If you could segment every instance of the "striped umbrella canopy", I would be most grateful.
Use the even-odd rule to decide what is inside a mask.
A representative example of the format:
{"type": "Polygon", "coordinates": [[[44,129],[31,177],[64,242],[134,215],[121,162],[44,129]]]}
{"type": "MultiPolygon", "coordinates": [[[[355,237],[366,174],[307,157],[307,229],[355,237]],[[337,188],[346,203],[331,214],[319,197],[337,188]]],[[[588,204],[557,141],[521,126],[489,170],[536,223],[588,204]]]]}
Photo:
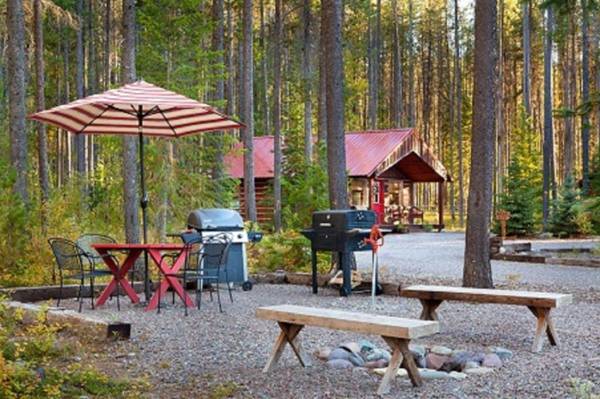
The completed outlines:
{"type": "MultiPolygon", "coordinates": [[[[220,131],[244,127],[241,123],[219,112],[211,106],[140,80],[136,82],[99,94],[93,95],[62,105],[30,115],[30,119],[50,124],[77,134],[139,135],[140,180],[142,196],[140,201],[142,212],[144,242],[147,242],[147,223],[146,210],[148,203],[144,174],[144,143],[143,136],[178,137],[213,131],[220,131]]],[[[147,253],[145,257],[146,271],[146,298],[149,298],[148,269],[147,253]]]]}
{"type": "Polygon", "coordinates": [[[76,134],[98,134],[137,135],[141,133],[146,136],[179,137],[210,131],[216,131],[239,128],[242,124],[216,110],[212,107],[171,91],[166,90],[144,81],[139,81],[99,94],[93,95],[31,115],[31,119],[51,124],[76,134]]]}

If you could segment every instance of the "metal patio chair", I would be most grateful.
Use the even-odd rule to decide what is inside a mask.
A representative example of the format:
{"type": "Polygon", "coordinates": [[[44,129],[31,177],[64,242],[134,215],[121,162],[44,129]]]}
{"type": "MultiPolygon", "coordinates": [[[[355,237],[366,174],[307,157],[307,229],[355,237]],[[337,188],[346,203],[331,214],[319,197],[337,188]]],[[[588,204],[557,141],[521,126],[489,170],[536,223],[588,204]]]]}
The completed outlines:
{"type": "Polygon", "coordinates": [[[60,286],[59,297],[57,301],[57,307],[60,306],[60,301],[62,298],[64,283],[65,280],[77,280],[80,282],[77,297],[79,304],[79,312],[81,312],[83,303],[82,290],[87,278],[90,282],[90,296],[92,309],[94,309],[94,278],[100,276],[113,275],[109,270],[95,270],[92,262],[88,262],[83,260],[86,256],[84,252],[75,242],[62,238],[50,238],[48,241],[50,245],[56,261],[59,270],[60,282],[60,286]],[[84,263],[88,263],[89,267],[84,267],[84,263]]]}
{"type": "MultiPolygon", "coordinates": [[[[84,263],[88,263],[92,269],[96,271],[100,275],[112,275],[112,272],[104,265],[104,257],[109,257],[113,258],[116,264],[120,264],[114,256],[109,254],[104,256],[100,254],[91,246],[94,244],[100,244],[104,243],[109,244],[115,244],[117,240],[107,235],[95,233],[87,233],[80,236],[76,241],[76,243],[83,252],[85,256],[82,259],[84,263]]],[[[117,308],[120,312],[120,302],[119,298],[120,294],[120,285],[116,275],[115,277],[117,280],[116,294],[117,308]]],[[[111,300],[113,296],[111,293],[111,300]]]]}
{"type": "MultiPolygon", "coordinates": [[[[220,296],[220,283],[225,281],[231,302],[233,303],[233,298],[231,285],[227,273],[227,260],[231,244],[231,239],[228,234],[222,233],[204,239],[199,236],[187,240],[184,250],[188,251],[184,266],[179,272],[171,274],[166,274],[165,277],[174,277],[182,280],[182,286],[185,288],[188,282],[196,281],[196,301],[197,307],[200,311],[203,290],[205,281],[210,284],[210,297],[212,302],[213,297],[212,293],[216,290],[216,294],[220,312],[223,312],[220,296]]],[[[162,258],[174,258],[178,255],[170,254],[165,254],[162,258]]],[[[188,310],[184,303],[184,312],[187,317],[188,310]]],[[[159,293],[159,303],[158,312],[160,312],[160,290],[159,293]]]]}

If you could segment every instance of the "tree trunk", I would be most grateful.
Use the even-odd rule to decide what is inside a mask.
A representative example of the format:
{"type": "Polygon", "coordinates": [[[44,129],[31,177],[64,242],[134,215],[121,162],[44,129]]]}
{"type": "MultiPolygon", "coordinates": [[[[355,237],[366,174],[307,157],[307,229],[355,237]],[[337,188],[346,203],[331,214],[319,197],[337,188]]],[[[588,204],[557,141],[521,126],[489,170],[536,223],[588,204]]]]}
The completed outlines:
{"type": "Polygon", "coordinates": [[[408,92],[409,107],[408,112],[408,125],[411,127],[415,127],[416,123],[415,96],[415,92],[414,83],[415,79],[414,70],[414,23],[413,4],[413,0],[408,0],[409,19],[408,32],[408,85],[409,83],[408,92]]]}
{"type": "Polygon", "coordinates": [[[224,94],[226,101],[225,111],[227,115],[234,115],[234,84],[235,68],[233,50],[233,44],[232,44],[234,36],[233,31],[233,18],[231,4],[232,3],[228,2],[227,13],[227,39],[224,43],[224,47],[226,70],[227,72],[224,84],[224,94]]]}
{"type": "Polygon", "coordinates": [[[244,149],[244,191],[246,211],[246,218],[251,221],[257,222],[253,156],[254,150],[253,142],[254,134],[254,106],[253,83],[254,79],[253,66],[253,0],[244,0],[243,5],[243,73],[241,77],[243,90],[242,91],[243,102],[242,117],[245,126],[242,130],[244,149]]]}
{"type": "Polygon", "coordinates": [[[392,64],[393,83],[392,84],[393,89],[391,99],[391,118],[392,126],[396,128],[402,127],[403,82],[402,79],[402,46],[400,38],[400,28],[397,0],[392,0],[393,35],[392,64]]]}
{"type": "MultiPolygon", "coordinates": [[[[320,54],[319,59],[319,84],[318,107],[318,142],[320,147],[325,147],[327,140],[327,109],[326,98],[327,94],[326,81],[326,54],[324,33],[325,29],[321,20],[319,43],[319,50],[320,54]]],[[[321,162],[322,165],[325,165],[325,162],[321,162]]],[[[320,13],[324,13],[322,9],[320,13]]]]}
{"type": "MultiPolygon", "coordinates": [[[[213,95],[213,101],[220,106],[224,100],[224,76],[223,72],[224,58],[224,5],[223,0],[213,0],[212,5],[212,16],[214,27],[212,34],[212,50],[215,55],[214,64],[214,75],[216,78],[213,95]]],[[[223,196],[224,161],[223,132],[212,132],[215,152],[215,161],[212,170],[212,174],[215,181],[217,191],[216,198],[218,206],[228,206],[222,202],[223,196]]]]}
{"type": "MultiPolygon", "coordinates": [[[[577,84],[575,77],[575,58],[574,60],[575,51],[570,51],[569,38],[567,37],[561,43],[559,47],[559,56],[561,60],[562,78],[562,107],[572,111],[575,107],[575,95],[577,84]]],[[[564,123],[564,139],[562,151],[563,157],[563,172],[562,176],[564,181],[568,176],[573,174],[573,169],[575,165],[574,118],[568,115],[562,118],[564,123]]],[[[574,21],[569,21],[573,29],[574,27],[574,21]]]]}
{"type": "MultiPolygon", "coordinates": [[[[132,243],[136,243],[140,241],[138,206],[138,138],[134,136],[123,136],[123,180],[125,232],[127,242],[132,243]]],[[[136,67],[135,63],[136,57],[136,11],[135,0],[123,0],[123,5],[122,30],[123,34],[121,68],[121,79],[123,84],[131,83],[136,80],[136,67]]]]}
{"type": "MultiPolygon", "coordinates": [[[[379,45],[381,33],[381,0],[377,0],[375,16],[375,28],[372,27],[372,17],[369,15],[369,27],[370,29],[368,49],[368,86],[369,97],[368,106],[368,125],[370,129],[376,129],[378,124],[378,105],[379,89],[378,91],[379,73],[380,47],[379,45]]],[[[369,13],[370,15],[371,10],[369,6],[369,13]]]]}
{"type": "Polygon", "coordinates": [[[8,103],[11,164],[16,173],[14,188],[15,192],[26,204],[29,200],[29,195],[27,178],[28,172],[28,143],[25,119],[26,108],[25,97],[26,92],[25,81],[26,64],[25,59],[25,26],[23,4],[22,0],[6,0],[7,47],[6,56],[7,69],[8,103]]]}
{"type": "Polygon", "coordinates": [[[327,146],[330,208],[335,209],[344,209],[348,207],[345,144],[344,91],[343,52],[342,47],[342,15],[343,11],[342,0],[322,0],[322,30],[325,41],[324,51],[321,56],[325,61],[327,97],[327,146]]]}
{"type": "MultiPolygon", "coordinates": [[[[588,30],[589,20],[589,9],[588,0],[581,0],[582,12],[582,23],[581,27],[582,43],[582,103],[587,104],[590,99],[590,87],[589,77],[590,73],[589,56],[589,34],[588,30]]],[[[582,164],[582,193],[587,196],[589,189],[589,154],[590,126],[589,113],[585,112],[582,116],[581,138],[582,164]]]]}
{"type": "Polygon", "coordinates": [[[524,0],[522,3],[523,21],[522,19],[523,42],[523,105],[527,119],[531,117],[531,20],[530,16],[531,6],[530,0],[524,0]]]}
{"type": "Polygon", "coordinates": [[[311,48],[312,44],[311,39],[311,27],[312,21],[310,0],[303,0],[303,48],[302,71],[304,91],[304,157],[307,164],[312,163],[312,155],[313,151],[312,140],[312,72],[311,48]]]}
{"type": "MultiPolygon", "coordinates": [[[[79,27],[77,31],[76,48],[76,95],[78,99],[85,97],[84,84],[84,30],[85,28],[84,19],[83,0],[77,0],[76,6],[76,10],[79,22],[79,27]]],[[[75,134],[76,168],[78,174],[83,177],[86,171],[86,162],[85,137],[80,134],[75,134]]]]}
{"type": "Polygon", "coordinates": [[[544,130],[543,153],[543,219],[544,231],[548,226],[550,202],[550,194],[554,185],[554,169],[553,171],[554,157],[553,129],[552,120],[552,39],[554,20],[552,4],[546,8],[546,26],[544,38],[544,130]]]}
{"type": "Polygon", "coordinates": [[[110,86],[110,78],[111,72],[110,57],[111,21],[112,9],[111,4],[111,0],[105,0],[105,6],[104,29],[104,56],[103,60],[104,62],[103,71],[104,75],[103,80],[103,86],[104,90],[108,90],[110,86]]]}
{"type": "MultiPolygon", "coordinates": [[[[43,13],[41,0],[34,0],[33,6],[34,20],[35,52],[36,88],[36,111],[41,111],[45,109],[45,70],[43,52],[44,45],[43,26],[43,13]]],[[[38,160],[39,180],[41,192],[41,223],[43,235],[46,233],[46,213],[45,208],[49,195],[48,158],[47,139],[46,128],[45,124],[37,122],[38,138],[38,160]]]]}
{"type": "Polygon", "coordinates": [[[465,211],[464,202],[464,164],[463,145],[462,106],[462,80],[461,71],[460,48],[459,25],[459,14],[458,0],[454,0],[454,31],[455,53],[454,71],[455,75],[455,79],[456,111],[455,113],[456,121],[458,157],[459,169],[458,173],[459,195],[458,207],[459,213],[459,219],[460,227],[464,226],[465,211]]]}
{"type": "Polygon", "coordinates": [[[492,191],[494,162],[495,96],[489,94],[495,92],[496,72],[496,64],[498,56],[497,27],[496,14],[497,16],[496,2],[485,0],[476,0],[475,7],[474,81],[473,96],[472,140],[471,165],[478,165],[471,168],[470,179],[468,211],[464,263],[463,285],[473,287],[493,287],[489,248],[489,239],[490,217],[492,206],[492,191]]]}
{"type": "Polygon", "coordinates": [[[274,143],[274,186],[273,190],[274,196],[274,228],[275,232],[280,232],[282,226],[281,215],[281,199],[282,149],[281,126],[281,91],[282,45],[281,43],[283,34],[282,19],[282,0],[275,0],[275,17],[274,40],[274,47],[273,70],[274,75],[273,94],[273,121],[274,143]]]}
{"type": "Polygon", "coordinates": [[[263,89],[262,95],[263,113],[264,111],[263,120],[263,127],[265,134],[271,131],[270,120],[270,111],[268,87],[269,87],[268,76],[268,66],[267,62],[268,56],[268,47],[266,39],[265,18],[265,11],[264,0],[260,0],[260,43],[263,54],[262,53],[261,66],[263,89]]]}
{"type": "Polygon", "coordinates": [[[497,97],[496,104],[496,124],[497,146],[497,152],[496,159],[497,165],[495,169],[496,178],[494,202],[494,210],[495,208],[496,200],[503,191],[503,179],[505,171],[505,157],[509,157],[505,152],[507,139],[506,136],[504,121],[504,7],[504,0],[499,0],[499,28],[498,39],[499,45],[498,56],[499,56],[497,69],[498,77],[498,83],[496,86],[496,93],[497,97]]]}

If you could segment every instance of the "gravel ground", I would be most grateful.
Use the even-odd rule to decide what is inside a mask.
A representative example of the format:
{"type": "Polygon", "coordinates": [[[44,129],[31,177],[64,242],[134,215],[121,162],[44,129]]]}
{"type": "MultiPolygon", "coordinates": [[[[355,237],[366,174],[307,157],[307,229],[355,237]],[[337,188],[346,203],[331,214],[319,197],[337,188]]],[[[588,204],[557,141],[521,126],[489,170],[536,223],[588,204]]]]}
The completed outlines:
{"type": "MultiPolygon", "coordinates": [[[[401,282],[408,276],[419,276],[425,278],[446,278],[455,279],[462,278],[464,249],[464,233],[444,232],[440,233],[417,233],[385,236],[385,244],[380,250],[379,261],[382,279],[389,282],[401,282]]],[[[545,264],[543,265],[518,262],[492,261],[493,276],[495,282],[519,281],[525,283],[539,285],[553,285],[558,282],[564,287],[577,289],[600,287],[600,269],[592,268],[545,264]]],[[[600,239],[583,239],[581,240],[531,240],[534,249],[548,248],[583,247],[590,248],[600,246],[600,239]]],[[[356,257],[359,270],[371,271],[371,255],[367,252],[357,252],[356,257]]]]}
{"type": "MultiPolygon", "coordinates": [[[[415,318],[421,313],[418,301],[390,296],[378,297],[377,307],[372,309],[369,296],[356,294],[348,298],[340,298],[334,290],[324,289],[316,296],[310,293],[309,287],[286,285],[256,285],[251,292],[234,291],[235,304],[224,301],[224,313],[219,313],[216,303],[206,302],[202,310],[192,310],[186,318],[179,301],[158,313],[148,312],[123,300],[121,312],[117,312],[114,300],[94,312],[86,306],[84,312],[112,321],[120,320],[132,323],[132,340],[110,345],[108,351],[128,368],[128,374],[133,377],[147,376],[153,388],[147,395],[153,398],[196,397],[226,397],[228,392],[237,397],[268,398],[373,398],[381,377],[363,371],[333,370],[315,358],[313,367],[302,369],[287,348],[275,372],[267,375],[261,372],[279,329],[275,323],[256,319],[254,314],[256,307],[285,303],[360,311],[415,318]]],[[[464,381],[444,380],[428,380],[421,388],[413,388],[407,378],[397,378],[388,397],[403,398],[491,398],[508,397],[531,398],[560,398],[573,397],[568,378],[577,378],[600,382],[600,311],[600,293],[584,288],[574,291],[576,303],[556,310],[554,319],[562,345],[559,349],[544,343],[543,351],[537,355],[530,352],[535,325],[534,319],[525,307],[455,303],[443,303],[439,310],[442,327],[442,333],[417,342],[429,345],[443,345],[456,349],[480,351],[489,346],[502,346],[514,352],[513,358],[491,375],[470,376],[464,381]]],[[[307,327],[301,334],[303,344],[310,354],[321,346],[333,346],[365,337],[384,347],[383,341],[378,337],[366,337],[344,332],[307,327]]],[[[561,283],[554,284],[554,291],[568,291],[561,283]]],[[[535,289],[541,287],[519,284],[520,288],[535,289]]],[[[74,301],[64,301],[65,306],[75,307],[74,301]]]]}

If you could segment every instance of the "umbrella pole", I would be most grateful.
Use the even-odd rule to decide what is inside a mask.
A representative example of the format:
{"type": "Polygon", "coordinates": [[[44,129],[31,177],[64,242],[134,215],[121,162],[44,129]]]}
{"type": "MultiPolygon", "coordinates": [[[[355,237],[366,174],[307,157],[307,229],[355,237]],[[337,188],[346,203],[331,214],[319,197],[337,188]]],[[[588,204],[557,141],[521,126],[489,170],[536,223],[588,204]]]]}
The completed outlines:
{"type": "MultiPolygon", "coordinates": [[[[144,151],[143,128],[143,110],[142,106],[139,106],[137,115],[138,119],[139,150],[140,170],[141,198],[140,203],[142,210],[143,238],[143,243],[147,244],[147,217],[146,212],[148,204],[148,198],[145,185],[144,164],[144,151]]],[[[147,251],[144,251],[144,290],[146,301],[149,301],[150,295],[149,276],[148,259],[148,255],[147,251]]]]}

